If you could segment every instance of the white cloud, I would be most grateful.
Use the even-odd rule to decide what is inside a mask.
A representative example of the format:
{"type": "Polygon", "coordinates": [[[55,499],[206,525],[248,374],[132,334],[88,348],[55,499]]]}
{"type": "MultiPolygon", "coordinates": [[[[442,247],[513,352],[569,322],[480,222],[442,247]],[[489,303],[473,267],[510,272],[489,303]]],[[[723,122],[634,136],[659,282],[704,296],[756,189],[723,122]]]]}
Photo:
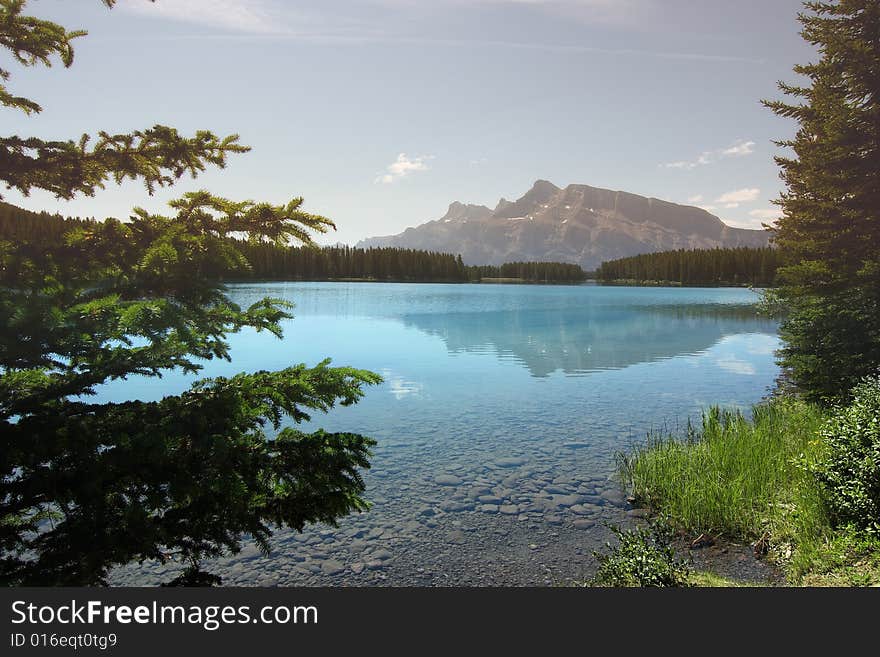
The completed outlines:
{"type": "Polygon", "coordinates": [[[754,141],[746,141],[740,140],[729,148],[722,151],[722,154],[726,156],[742,156],[754,154],[754,148],[756,144],[754,141]]]}
{"type": "Polygon", "coordinates": [[[154,4],[143,0],[128,0],[120,6],[127,11],[147,16],[226,29],[238,32],[269,34],[278,34],[286,31],[261,0],[162,0],[154,4]]]}
{"type": "Polygon", "coordinates": [[[777,208],[771,208],[769,209],[758,209],[750,211],[749,215],[758,219],[765,220],[774,220],[780,218],[782,215],[782,211],[777,208]]]}
{"type": "Polygon", "coordinates": [[[699,195],[692,196],[687,199],[687,202],[693,204],[697,204],[702,203],[704,199],[703,195],[699,195]]]}
{"type": "Polygon", "coordinates": [[[720,203],[726,206],[729,204],[737,204],[756,201],[760,194],[760,189],[756,188],[745,188],[738,190],[732,191],[721,195],[716,201],[716,203],[720,203]]]}
{"type": "Polygon", "coordinates": [[[429,170],[425,161],[433,158],[433,156],[424,156],[416,157],[411,159],[404,153],[400,153],[395,161],[386,168],[387,172],[378,176],[375,180],[376,183],[390,184],[407,176],[413,172],[429,170]]]}
{"type": "Polygon", "coordinates": [[[689,170],[715,163],[721,159],[732,157],[739,157],[753,154],[756,143],[753,141],[737,140],[731,147],[702,152],[695,160],[689,160],[677,161],[661,164],[662,168],[689,170]]]}
{"type": "Polygon", "coordinates": [[[664,168],[691,170],[696,168],[699,166],[704,166],[712,162],[712,152],[703,152],[696,160],[690,161],[678,161],[667,163],[660,165],[664,168]]]}
{"type": "Polygon", "coordinates": [[[729,226],[739,228],[754,230],[764,230],[764,222],[756,219],[740,219],[728,217],[724,217],[724,222],[729,226]]]}
{"type": "Polygon", "coordinates": [[[738,203],[732,202],[734,203],[726,203],[724,206],[725,209],[734,209],[739,207],[739,203],[738,203]]]}
{"type": "Polygon", "coordinates": [[[717,206],[713,205],[701,205],[700,208],[708,212],[712,212],[716,210],[717,210],[717,206]]]}

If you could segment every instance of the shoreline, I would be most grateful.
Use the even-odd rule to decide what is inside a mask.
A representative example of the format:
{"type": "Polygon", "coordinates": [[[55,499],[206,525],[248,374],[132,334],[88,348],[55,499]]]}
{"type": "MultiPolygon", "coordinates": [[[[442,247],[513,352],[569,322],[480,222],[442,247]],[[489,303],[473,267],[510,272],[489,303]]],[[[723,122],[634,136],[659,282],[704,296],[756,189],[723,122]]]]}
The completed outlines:
{"type": "Polygon", "coordinates": [[[305,278],[301,279],[291,278],[250,278],[246,279],[225,279],[224,284],[263,283],[277,283],[281,282],[292,283],[365,283],[444,285],[518,284],[527,285],[566,285],[573,286],[587,284],[595,284],[595,281],[588,280],[580,281],[538,281],[523,279],[496,279],[488,278],[477,281],[443,280],[416,280],[394,279],[357,278],[305,278]]]}
{"type": "Polygon", "coordinates": [[[269,283],[371,283],[437,285],[523,285],[570,286],[623,287],[702,289],[751,289],[756,291],[772,289],[776,286],[754,286],[747,284],[706,283],[685,284],[667,281],[630,281],[624,280],[606,281],[590,278],[580,281],[553,280],[541,281],[512,278],[484,278],[479,281],[439,280],[418,280],[359,278],[239,278],[223,280],[224,284],[269,283]]]}
{"type": "Polygon", "coordinates": [[[657,520],[673,529],[675,537],[671,543],[679,554],[685,553],[709,573],[733,580],[729,585],[751,585],[740,577],[760,572],[763,561],[766,573],[776,586],[880,586],[880,541],[868,530],[836,521],[833,502],[822,476],[828,466],[828,431],[839,430],[840,409],[824,408],[791,396],[779,396],[755,405],[750,417],[713,408],[705,410],[702,425],[684,435],[672,434],[655,435],[619,457],[619,476],[631,503],[639,505],[640,515],[649,524],[657,520]],[[731,571],[730,554],[738,554],[736,567],[731,571]]]}
{"type": "Polygon", "coordinates": [[[774,289],[775,286],[769,285],[762,285],[756,286],[750,283],[714,282],[705,282],[685,283],[674,281],[622,279],[606,280],[594,279],[596,284],[601,286],[616,287],[664,287],[687,288],[737,288],[762,290],[765,289],[774,289]]]}

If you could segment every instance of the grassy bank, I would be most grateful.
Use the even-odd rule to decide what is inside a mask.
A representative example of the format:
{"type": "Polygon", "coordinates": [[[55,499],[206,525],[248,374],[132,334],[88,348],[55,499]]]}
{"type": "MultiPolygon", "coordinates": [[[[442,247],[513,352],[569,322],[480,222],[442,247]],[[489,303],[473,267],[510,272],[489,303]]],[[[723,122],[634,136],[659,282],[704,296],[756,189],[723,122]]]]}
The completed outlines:
{"type": "Polygon", "coordinates": [[[639,287],[682,287],[705,288],[731,287],[748,288],[753,286],[748,283],[741,283],[721,281],[695,282],[687,282],[683,283],[679,281],[652,279],[597,279],[597,283],[604,286],[639,287]]]}
{"type": "Polygon", "coordinates": [[[880,545],[874,533],[835,526],[825,492],[815,474],[815,464],[827,457],[827,446],[820,433],[828,420],[828,412],[795,399],[778,399],[756,407],[751,420],[738,413],[711,409],[704,415],[701,427],[690,427],[684,436],[664,435],[651,437],[647,444],[620,458],[620,472],[636,501],[653,509],[674,525],[696,536],[704,534],[751,542],[784,570],[791,584],[854,585],[880,583],[880,545]]]}

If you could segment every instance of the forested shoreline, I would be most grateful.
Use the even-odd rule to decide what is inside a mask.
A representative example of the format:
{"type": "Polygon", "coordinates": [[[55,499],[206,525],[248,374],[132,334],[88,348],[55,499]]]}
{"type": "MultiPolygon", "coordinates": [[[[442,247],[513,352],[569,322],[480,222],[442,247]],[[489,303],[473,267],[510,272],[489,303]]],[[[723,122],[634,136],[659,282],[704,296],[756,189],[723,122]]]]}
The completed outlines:
{"type": "Polygon", "coordinates": [[[772,247],[756,248],[748,247],[689,250],[684,249],[640,255],[603,262],[596,273],[597,279],[604,284],[616,283],[631,284],[660,284],[690,286],[739,286],[770,287],[774,286],[779,260],[778,252],[772,247]]]}
{"type": "Polygon", "coordinates": [[[398,248],[376,248],[364,249],[345,246],[315,248],[311,247],[278,247],[273,245],[241,243],[240,249],[251,265],[251,270],[231,273],[227,280],[290,280],[313,281],[356,280],[398,282],[414,282],[459,283],[468,281],[467,272],[460,258],[450,254],[398,248]]]}
{"type": "MultiPolygon", "coordinates": [[[[267,243],[256,244],[238,240],[236,245],[250,265],[248,269],[232,269],[223,276],[229,282],[256,280],[339,281],[351,280],[384,282],[469,283],[510,281],[528,283],[578,283],[586,280],[587,274],[579,265],[550,262],[517,262],[500,265],[466,266],[459,255],[422,250],[386,247],[368,249],[345,246],[283,246],[267,243]]],[[[62,246],[66,232],[73,228],[85,228],[94,223],[94,219],[65,218],[59,215],[31,212],[0,201],[0,241],[25,242],[46,246],[62,246]]]]}

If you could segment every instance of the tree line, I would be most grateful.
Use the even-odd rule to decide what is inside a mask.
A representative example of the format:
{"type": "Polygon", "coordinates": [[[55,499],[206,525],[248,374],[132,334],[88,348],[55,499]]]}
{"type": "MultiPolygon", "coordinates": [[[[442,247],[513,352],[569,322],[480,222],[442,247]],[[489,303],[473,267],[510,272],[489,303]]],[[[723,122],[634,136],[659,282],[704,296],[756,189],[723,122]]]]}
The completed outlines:
{"type": "MultiPolygon", "coordinates": [[[[314,246],[292,246],[237,240],[237,247],[248,263],[244,268],[230,268],[225,275],[226,280],[293,280],[320,281],[352,279],[373,281],[454,283],[473,282],[494,278],[514,278],[529,282],[581,282],[587,275],[578,265],[549,262],[518,262],[499,265],[465,266],[460,255],[422,250],[387,247],[360,248],[347,246],[318,247],[314,246]]],[[[31,243],[37,246],[62,246],[65,234],[73,227],[83,227],[95,223],[93,219],[66,218],[44,212],[31,212],[6,203],[0,203],[0,239],[16,243],[31,243]]]]}
{"type": "Polygon", "coordinates": [[[551,262],[513,262],[503,264],[499,266],[489,265],[471,266],[467,267],[468,279],[473,282],[478,282],[484,279],[520,279],[530,282],[576,283],[586,280],[587,274],[579,265],[567,263],[551,262]]]}
{"type": "Polygon", "coordinates": [[[597,279],[603,282],[625,281],[677,283],[683,285],[749,285],[759,287],[771,287],[774,283],[779,262],[779,251],[770,247],[757,248],[747,247],[688,250],[684,249],[639,255],[605,262],[597,269],[597,279]]]}
{"type": "Polygon", "coordinates": [[[242,243],[239,248],[250,264],[250,270],[242,274],[248,278],[278,280],[305,280],[318,281],[348,279],[406,282],[467,282],[466,268],[460,257],[452,254],[410,249],[384,247],[380,248],[360,248],[345,246],[338,246],[318,248],[310,247],[289,247],[266,244],[242,243]]]}
{"type": "Polygon", "coordinates": [[[32,212],[4,202],[0,202],[0,239],[15,243],[22,242],[51,245],[58,245],[63,244],[65,233],[75,226],[84,226],[94,220],[73,218],[66,219],[59,215],[53,215],[47,212],[32,212]]]}

